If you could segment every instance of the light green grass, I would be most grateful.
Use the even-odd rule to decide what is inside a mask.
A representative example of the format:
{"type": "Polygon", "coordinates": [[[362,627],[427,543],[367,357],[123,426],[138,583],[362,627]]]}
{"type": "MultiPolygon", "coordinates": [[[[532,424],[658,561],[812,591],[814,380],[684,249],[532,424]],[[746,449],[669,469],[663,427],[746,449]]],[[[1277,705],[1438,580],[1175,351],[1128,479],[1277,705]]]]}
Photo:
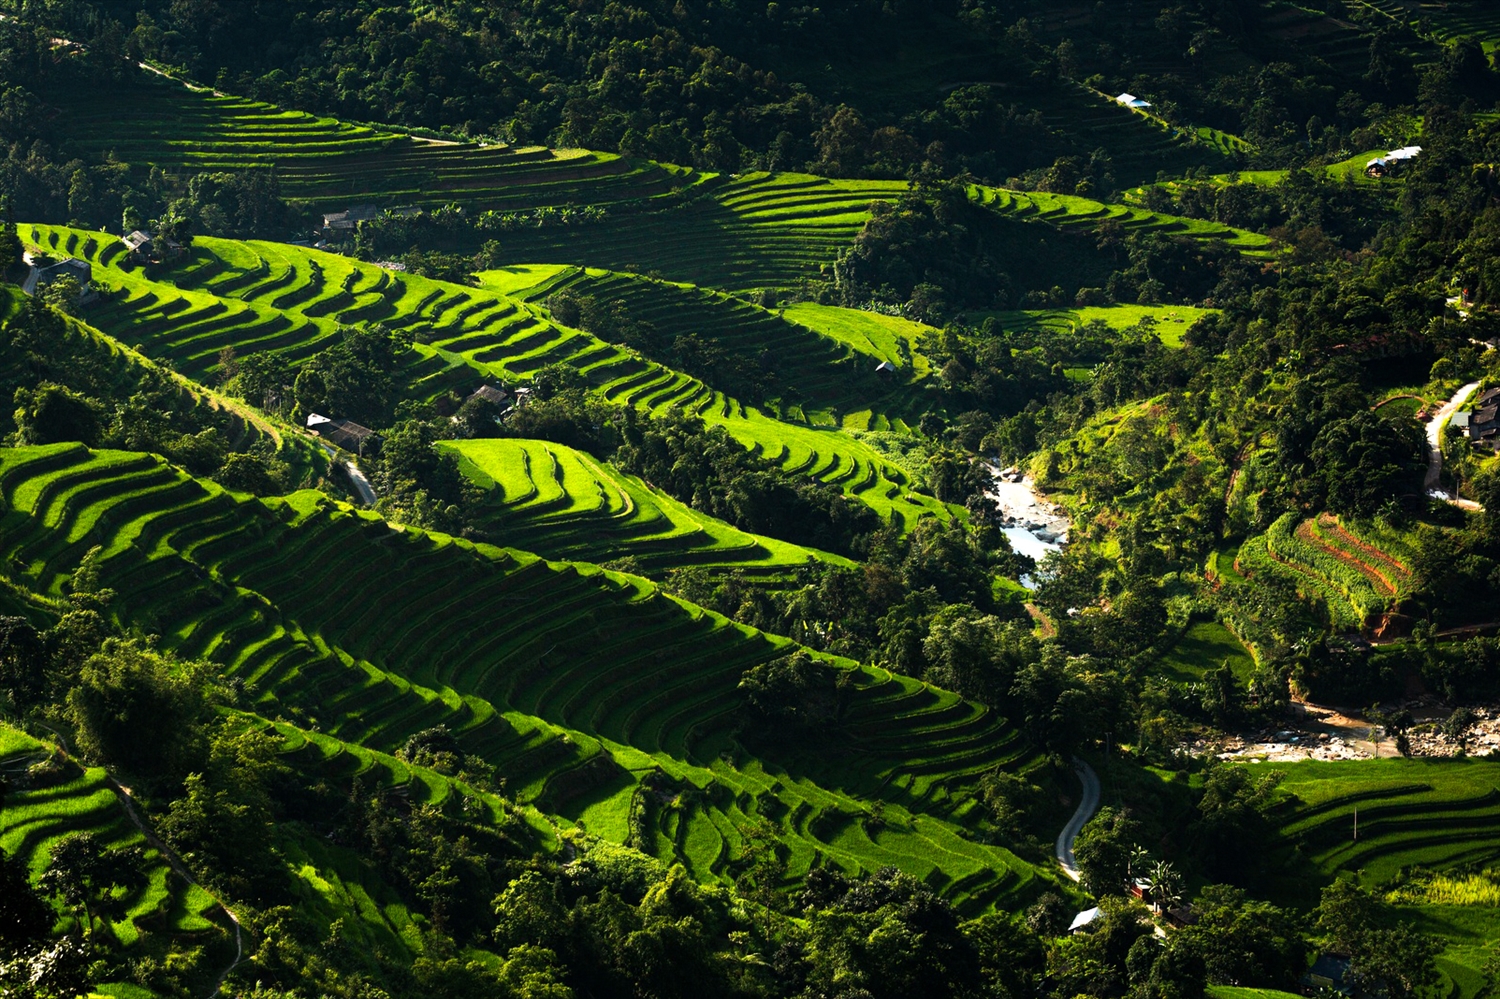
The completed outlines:
{"type": "Polygon", "coordinates": [[[1163,672],[1175,679],[1187,682],[1197,681],[1227,662],[1241,683],[1248,679],[1254,668],[1254,659],[1229,630],[1218,622],[1205,621],[1192,624],[1161,662],[1163,672]]]}
{"type": "Polygon", "coordinates": [[[1300,994],[1271,989],[1216,985],[1209,985],[1206,992],[1213,999],[1301,999],[1300,994]]]}
{"type": "Polygon", "coordinates": [[[478,272],[476,276],[479,286],[496,292],[503,295],[515,296],[553,278],[559,274],[568,270],[570,266],[562,264],[545,264],[533,265],[519,264],[498,269],[478,272]]]}
{"type": "Polygon", "coordinates": [[[917,348],[922,336],[937,331],[932,327],[907,319],[854,309],[803,302],[789,306],[784,311],[787,318],[846,344],[852,349],[876,361],[889,361],[910,378],[923,379],[930,373],[930,364],[917,348]],[[903,346],[910,361],[903,357],[903,346]],[[910,373],[903,371],[909,366],[910,373]]]}
{"type": "Polygon", "coordinates": [[[1284,773],[1283,790],[1299,799],[1296,807],[1286,811],[1282,833],[1301,845],[1304,856],[1326,873],[1363,871],[1372,884],[1388,880],[1406,866],[1419,865],[1439,870],[1491,864],[1500,857],[1500,763],[1476,760],[1383,759],[1379,760],[1269,764],[1284,773]],[[1359,839],[1354,840],[1354,810],[1359,811],[1359,839]]]}
{"type": "Polygon", "coordinates": [[[1129,328],[1148,320],[1155,324],[1155,332],[1166,346],[1182,347],[1184,333],[1197,321],[1207,315],[1216,314],[1218,310],[1184,305],[1144,305],[1122,304],[1108,306],[980,312],[968,314],[968,321],[977,323],[992,316],[1006,329],[1055,331],[1060,334],[1072,333],[1082,326],[1097,321],[1117,330],[1129,328]]]}
{"type": "Polygon", "coordinates": [[[473,481],[489,490],[494,532],[510,544],[554,558],[601,562],[632,556],[644,570],[653,574],[690,566],[747,571],[754,575],[778,576],[812,562],[854,565],[840,556],[747,533],[700,512],[581,451],[548,442],[511,439],[449,441],[440,445],[460,456],[460,469],[473,481]]]}

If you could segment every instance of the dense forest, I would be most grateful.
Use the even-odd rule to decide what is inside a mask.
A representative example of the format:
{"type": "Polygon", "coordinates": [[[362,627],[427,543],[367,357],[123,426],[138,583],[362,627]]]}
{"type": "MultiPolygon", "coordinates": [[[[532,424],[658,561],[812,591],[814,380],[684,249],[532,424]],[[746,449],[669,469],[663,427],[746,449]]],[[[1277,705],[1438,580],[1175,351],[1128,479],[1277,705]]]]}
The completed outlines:
{"type": "Polygon", "coordinates": [[[269,0],[7,0],[0,26],[0,393],[0,852],[0,995],[24,997],[727,996],[1249,999],[1333,987],[1356,997],[1480,999],[1500,982],[1499,764],[1500,424],[1500,182],[1500,26],[1479,3],[1086,3],[394,2],[269,0]],[[1008,486],[1028,493],[1046,524],[1005,504],[1008,486]]]}

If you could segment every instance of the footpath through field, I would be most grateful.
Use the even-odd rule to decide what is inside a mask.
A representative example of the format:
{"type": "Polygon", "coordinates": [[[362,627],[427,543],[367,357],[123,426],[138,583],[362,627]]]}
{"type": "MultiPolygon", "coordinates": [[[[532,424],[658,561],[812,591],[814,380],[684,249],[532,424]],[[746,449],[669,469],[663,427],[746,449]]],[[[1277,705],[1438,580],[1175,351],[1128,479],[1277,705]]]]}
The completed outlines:
{"type": "Polygon", "coordinates": [[[1074,854],[1074,844],[1080,831],[1098,809],[1101,797],[1101,787],[1097,775],[1087,763],[1075,757],[1073,761],[1075,771],[1082,785],[1082,797],[1077,809],[1058,837],[1056,843],[1056,857],[1065,874],[1074,881],[1080,880],[1074,854]]]}

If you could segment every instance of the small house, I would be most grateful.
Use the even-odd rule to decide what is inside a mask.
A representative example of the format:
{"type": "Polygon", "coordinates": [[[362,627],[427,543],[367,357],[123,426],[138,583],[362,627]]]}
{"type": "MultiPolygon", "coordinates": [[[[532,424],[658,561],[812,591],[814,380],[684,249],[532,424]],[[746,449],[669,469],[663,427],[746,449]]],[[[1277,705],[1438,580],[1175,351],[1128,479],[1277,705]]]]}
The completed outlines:
{"type": "Polygon", "coordinates": [[[877,375],[883,377],[890,377],[895,375],[898,369],[888,360],[884,360],[874,369],[877,375]]]}
{"type": "Polygon", "coordinates": [[[335,446],[354,453],[363,457],[367,448],[379,442],[379,435],[370,429],[346,419],[334,419],[314,413],[307,417],[306,425],[309,430],[335,446]]]}
{"type": "Polygon", "coordinates": [[[73,258],[68,258],[44,267],[33,266],[21,288],[26,295],[33,295],[40,289],[65,276],[70,277],[77,281],[80,289],[78,301],[79,305],[86,305],[98,298],[98,292],[92,285],[92,265],[89,261],[73,258]]]}
{"type": "Polygon", "coordinates": [[[1097,906],[1077,913],[1067,929],[1070,934],[1079,932],[1087,928],[1101,916],[1101,911],[1097,906]]]}
{"type": "Polygon", "coordinates": [[[1352,961],[1346,957],[1325,954],[1319,956],[1300,983],[1307,989],[1330,989],[1347,994],[1351,991],[1346,980],[1352,961]]]}
{"type": "Polygon", "coordinates": [[[466,401],[480,400],[499,407],[504,404],[508,398],[508,394],[503,389],[488,385],[484,385],[469,395],[466,401]]]}
{"type": "Polygon", "coordinates": [[[136,263],[145,264],[180,257],[183,252],[182,246],[176,241],[168,237],[154,236],[142,230],[136,230],[121,238],[126,247],[128,260],[136,263]]]}
{"type": "Polygon", "coordinates": [[[1396,174],[1407,164],[1423,151],[1421,146],[1405,146],[1368,161],[1365,172],[1370,177],[1382,177],[1396,174]]]}
{"type": "Polygon", "coordinates": [[[380,209],[371,202],[351,207],[341,212],[327,213],[323,214],[323,228],[328,231],[343,232],[355,230],[361,222],[371,221],[380,217],[380,209]]]}
{"type": "Polygon", "coordinates": [[[1139,110],[1143,110],[1152,107],[1150,103],[1128,93],[1122,93],[1115,98],[1116,103],[1129,108],[1139,110]]]}
{"type": "Polygon", "coordinates": [[[1469,417],[1467,432],[1471,443],[1500,451],[1500,400],[1495,400],[1488,405],[1474,411],[1469,417]]]}

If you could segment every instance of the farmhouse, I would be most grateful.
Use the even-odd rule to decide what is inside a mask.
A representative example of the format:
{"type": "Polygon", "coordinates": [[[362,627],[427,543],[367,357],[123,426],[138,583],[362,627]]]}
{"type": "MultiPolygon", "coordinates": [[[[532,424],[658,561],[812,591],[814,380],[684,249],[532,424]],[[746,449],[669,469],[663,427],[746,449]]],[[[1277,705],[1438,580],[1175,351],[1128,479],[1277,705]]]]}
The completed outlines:
{"type": "Polygon", "coordinates": [[[168,259],[174,259],[181,256],[183,249],[178,242],[168,237],[154,236],[141,230],[136,230],[121,238],[127,249],[127,259],[142,264],[168,259]]]}
{"type": "Polygon", "coordinates": [[[1478,398],[1477,407],[1472,413],[1455,414],[1454,423],[1460,427],[1474,444],[1500,451],[1500,386],[1483,391],[1478,398]]]}
{"type": "Polygon", "coordinates": [[[1100,918],[1101,912],[1098,907],[1093,907],[1077,914],[1072,921],[1068,929],[1068,933],[1078,933],[1100,918]]]}
{"type": "Polygon", "coordinates": [[[357,229],[359,223],[376,219],[380,216],[380,210],[375,204],[367,203],[349,208],[341,212],[327,213],[323,214],[323,229],[334,231],[351,231],[357,229]]]}
{"type": "Polygon", "coordinates": [[[875,369],[876,374],[885,377],[893,376],[898,370],[890,361],[886,360],[880,363],[875,369]]]}
{"type": "Polygon", "coordinates": [[[362,457],[367,446],[378,443],[380,436],[370,429],[346,419],[333,419],[314,413],[308,416],[306,423],[308,429],[337,447],[356,453],[362,457]]]}
{"type": "Polygon", "coordinates": [[[497,406],[503,405],[508,398],[508,394],[502,389],[487,384],[472,392],[466,401],[481,400],[497,406]]]}
{"type": "Polygon", "coordinates": [[[81,259],[68,258],[44,267],[33,266],[22,287],[23,292],[29,295],[65,276],[73,277],[80,286],[79,304],[88,304],[98,298],[98,292],[92,285],[92,267],[89,262],[81,259]]]}
{"type": "Polygon", "coordinates": [[[1409,162],[1422,152],[1422,146],[1406,146],[1389,152],[1368,162],[1365,171],[1370,177],[1382,177],[1396,174],[1409,162]]]}
{"type": "Polygon", "coordinates": [[[1139,110],[1143,110],[1152,107],[1150,103],[1128,93],[1123,93],[1115,98],[1116,103],[1126,107],[1139,110]]]}

